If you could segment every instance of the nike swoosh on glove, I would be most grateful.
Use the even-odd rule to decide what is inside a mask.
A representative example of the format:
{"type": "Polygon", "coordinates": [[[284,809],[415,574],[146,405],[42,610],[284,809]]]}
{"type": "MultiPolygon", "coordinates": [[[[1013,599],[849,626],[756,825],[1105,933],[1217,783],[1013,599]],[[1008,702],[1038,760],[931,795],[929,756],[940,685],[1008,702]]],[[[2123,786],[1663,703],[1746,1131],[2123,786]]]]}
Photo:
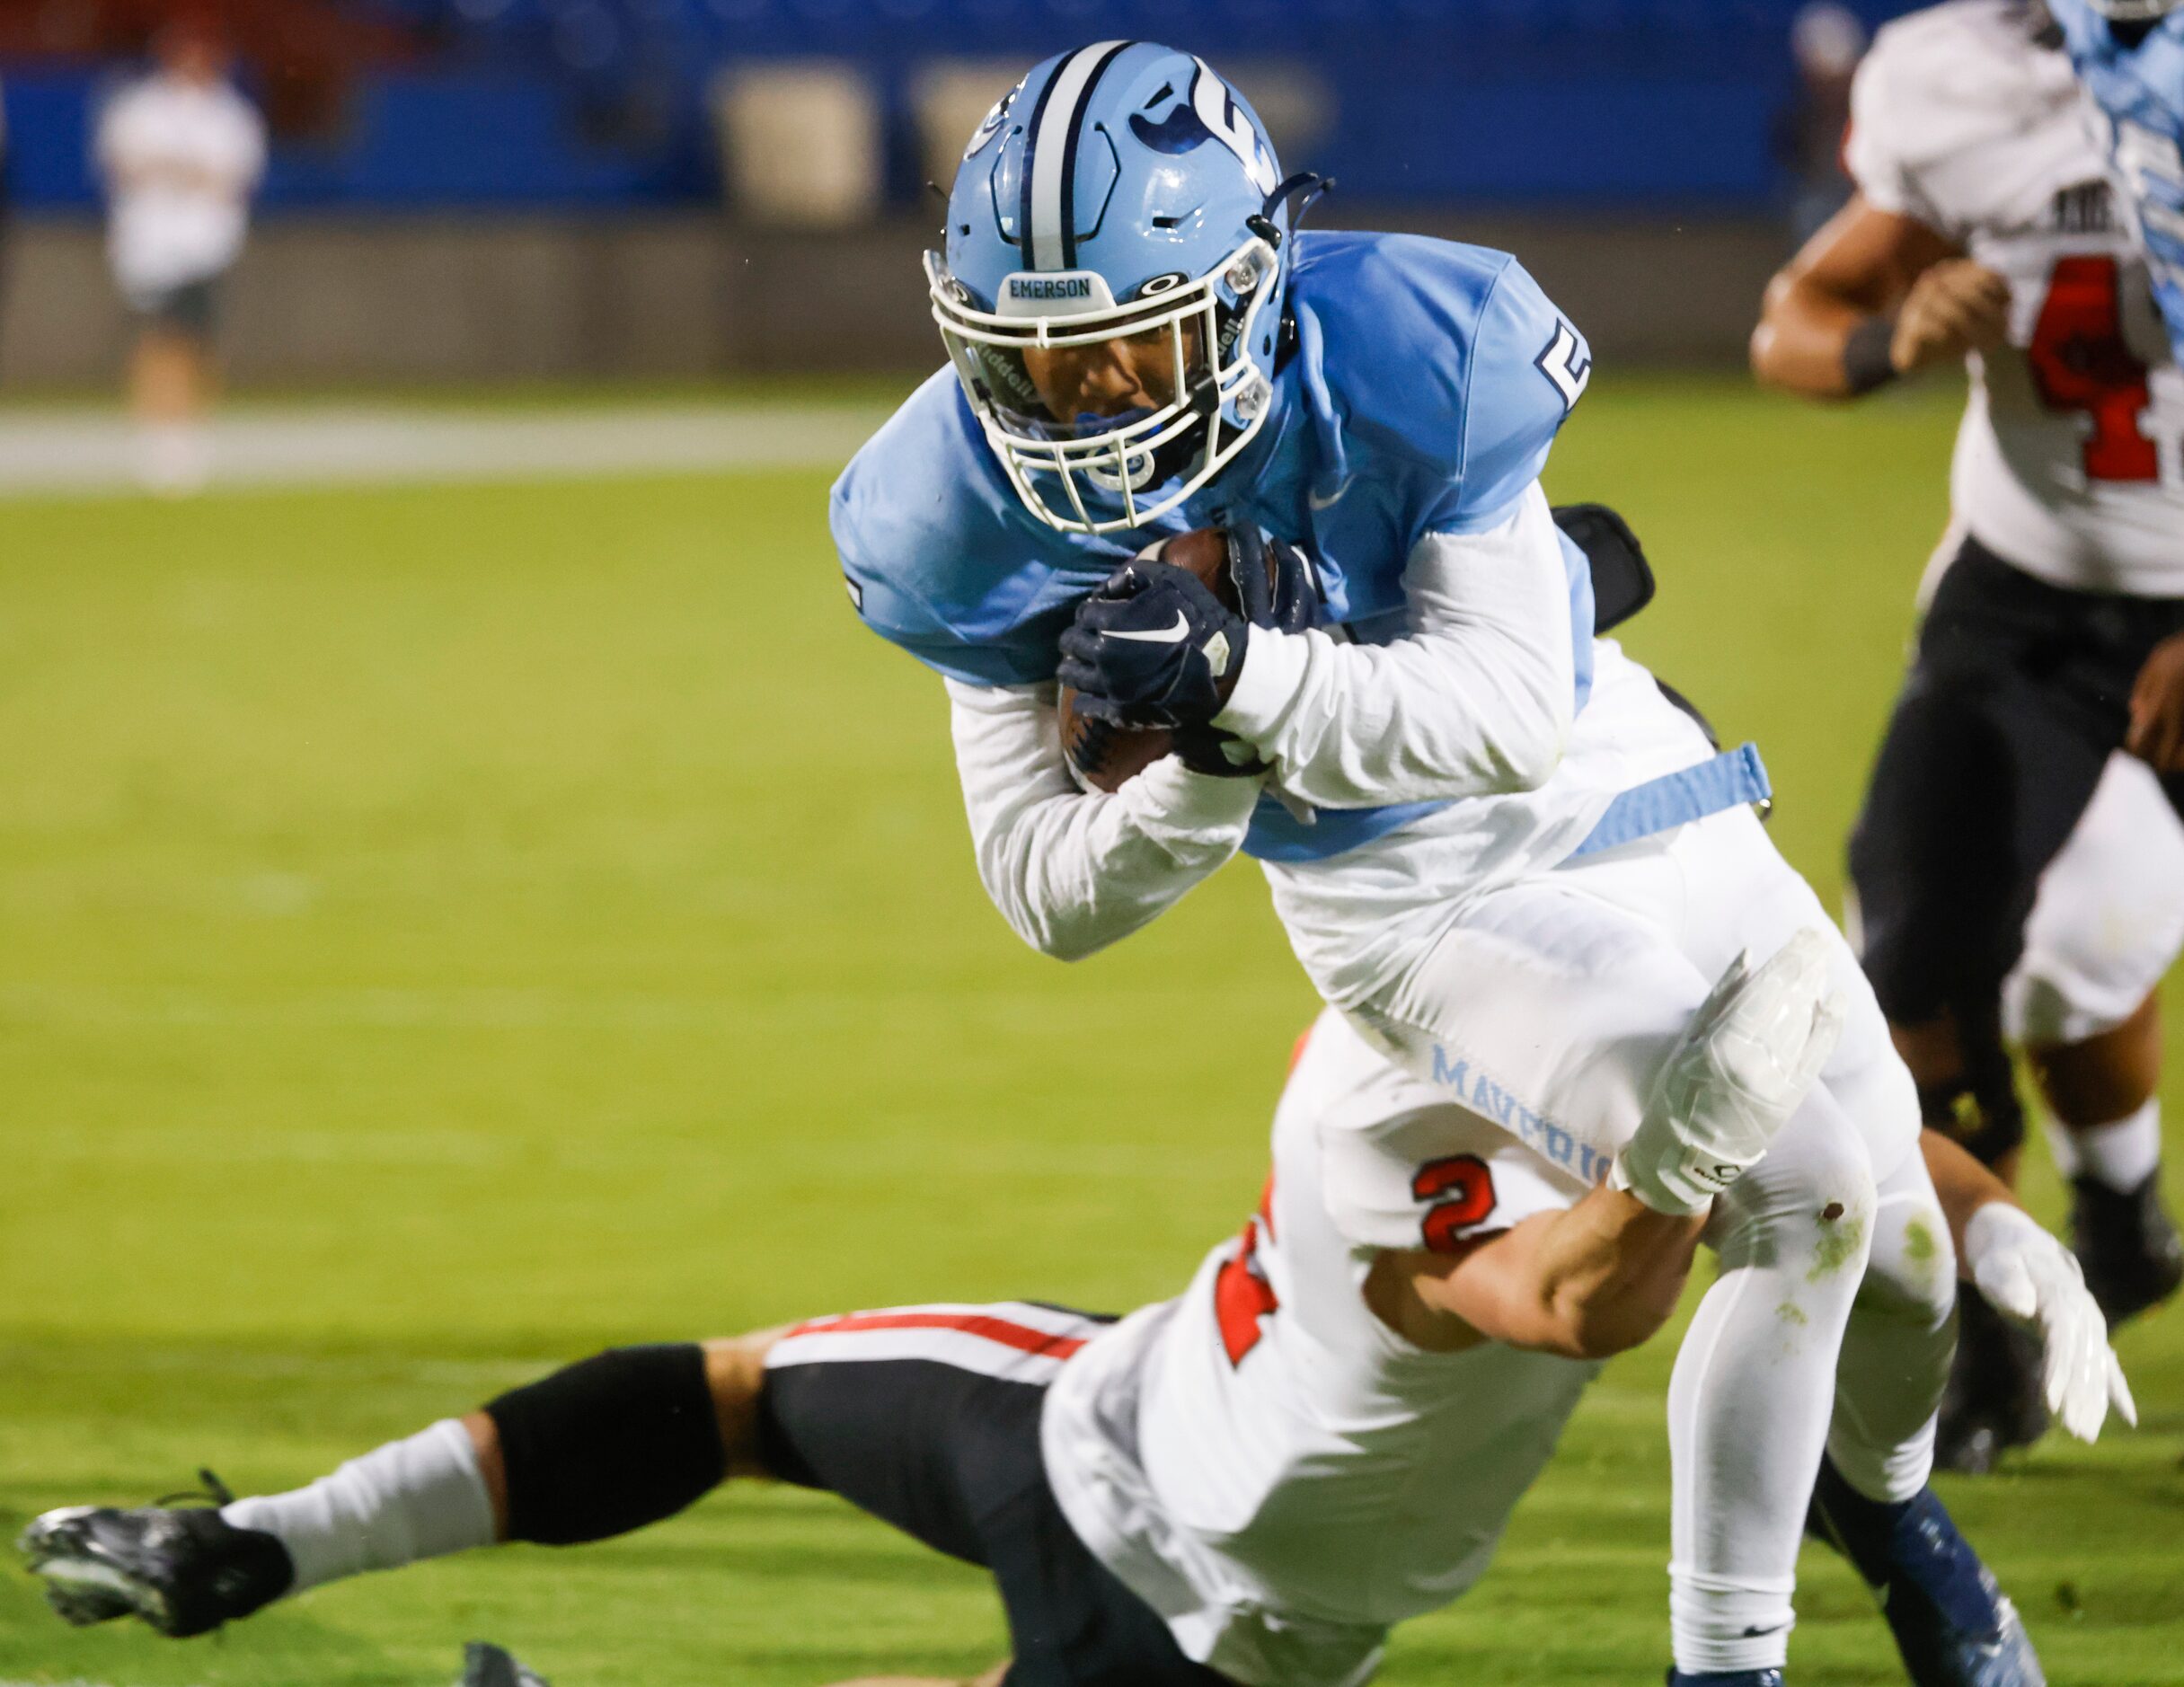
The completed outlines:
{"type": "Polygon", "coordinates": [[[1966,1261],[1982,1298],[2040,1343],[2043,1389],[2049,1412],[2073,1436],[2089,1443],[2095,1441],[2111,1405],[2127,1424],[2136,1426],[2136,1409],[2118,1360],[2108,1340],[2108,1327],[2073,1254],[2021,1209],[1997,1199],[1977,1208],[1965,1228],[1966,1261]]]}
{"type": "Polygon", "coordinates": [[[1763,1158],[1776,1134],[1803,1100],[1840,1037],[1846,1003],[1829,978],[1830,940],[1816,928],[1805,928],[1756,970],[1740,953],[1698,1010],[1666,1064],[1637,1131],[1614,1161],[1610,1182],[1660,1213],[1682,1215],[1696,1214],[1763,1158]]]}
{"type": "Polygon", "coordinates": [[[1079,693],[1079,707],[1091,716],[1129,728],[1189,728],[1207,725],[1224,704],[1245,658],[1250,624],[1226,606],[1187,569],[1142,559],[1123,566],[1079,607],[1074,624],[1062,634],[1058,680],[1079,693]]]}

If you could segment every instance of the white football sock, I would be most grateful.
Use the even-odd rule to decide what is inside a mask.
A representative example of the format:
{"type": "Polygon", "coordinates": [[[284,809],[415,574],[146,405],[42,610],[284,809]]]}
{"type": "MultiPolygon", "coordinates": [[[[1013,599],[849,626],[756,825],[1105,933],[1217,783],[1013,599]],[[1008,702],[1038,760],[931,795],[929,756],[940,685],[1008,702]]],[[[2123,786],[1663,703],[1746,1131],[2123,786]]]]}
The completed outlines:
{"type": "Polygon", "coordinates": [[[2137,1188],[2158,1166],[2162,1153],[2159,1097],[2149,1099],[2139,1109],[2119,1120],[2086,1128],[2061,1127],[2051,1130],[2050,1141],[2058,1170],[2066,1179],[2087,1174],[2109,1189],[2127,1194],[2137,1188]]]}
{"type": "Polygon", "coordinates": [[[291,1594],[329,1581],[494,1543],[496,1533],[491,1506],[469,1433],[458,1419],[443,1419],[414,1435],[385,1444],[298,1490],[235,1501],[222,1508],[223,1518],[234,1526],[271,1533],[284,1544],[296,1571],[291,1594]]]}
{"type": "Polygon", "coordinates": [[[1702,1300],[1677,1356],[1668,1397],[1673,1486],[1670,1617],[1675,1664],[1686,1674],[1779,1668],[1785,1663],[1801,1530],[1829,1428],[1839,1349],[1866,1263],[1876,1197],[1868,1156],[1859,1133],[1824,1090],[1816,1090],[1780,1133],[1765,1158],[1716,1203],[1707,1238],[1720,1251],[1720,1274],[1702,1300]]]}

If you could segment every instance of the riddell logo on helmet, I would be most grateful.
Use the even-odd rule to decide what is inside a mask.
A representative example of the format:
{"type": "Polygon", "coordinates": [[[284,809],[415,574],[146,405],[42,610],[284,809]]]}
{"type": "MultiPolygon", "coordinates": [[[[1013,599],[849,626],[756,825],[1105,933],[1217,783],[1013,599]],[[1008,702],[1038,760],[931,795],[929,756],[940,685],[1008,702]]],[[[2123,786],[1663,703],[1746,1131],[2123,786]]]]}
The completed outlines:
{"type": "Polygon", "coordinates": [[[1091,283],[1083,277],[1051,278],[1014,277],[1008,280],[1009,296],[1013,299],[1034,300],[1074,300],[1092,297],[1091,283]]]}

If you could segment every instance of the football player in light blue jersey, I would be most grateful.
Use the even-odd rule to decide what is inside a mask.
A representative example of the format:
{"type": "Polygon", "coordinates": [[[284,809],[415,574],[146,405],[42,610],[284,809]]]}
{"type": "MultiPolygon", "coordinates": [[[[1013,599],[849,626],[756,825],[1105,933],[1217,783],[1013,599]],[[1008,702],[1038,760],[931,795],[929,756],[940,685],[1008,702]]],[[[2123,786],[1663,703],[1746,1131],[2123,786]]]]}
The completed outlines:
{"type": "Polygon", "coordinates": [[[2100,118],[2112,169],[2131,212],[2153,280],[2153,289],[2180,361],[2184,361],[2184,0],[2048,0],[2079,76],[2100,118]]]}
{"type": "MultiPolygon", "coordinates": [[[[1011,926],[1042,952],[1073,959],[1129,934],[1242,850],[1260,860],[1296,953],[1321,992],[1381,1054],[1586,1183],[1605,1181],[1667,1245],[1702,1232],[1722,1267],[1699,1309],[1671,1384],[1673,1682],[1764,1687],[1784,1665],[1799,1540],[1808,1501],[1878,1588],[1917,1687],[2011,1687],[2040,1680],[2019,1620],[1929,1489],[1934,1416],[1952,1348],[1955,1262],[1920,1153],[1918,1100],[1857,962],[1753,814],[1766,778],[1751,746],[1727,754],[1596,626],[1589,561],[1551,514],[1537,477],[1592,368],[1585,340],[1509,255],[1425,238],[1297,230],[1313,178],[1286,178],[1251,107],[1202,60],[1148,43],[1103,41],[1035,66],[970,137],[927,280],[949,361],[859,453],[834,490],[831,521],[853,601],[868,624],[942,675],[980,877],[1011,926]],[[1835,1051],[1785,1126],[1730,1130],[1656,1100],[1668,1051],[1709,1013],[1710,991],[1792,944],[1823,971],[1815,997],[1835,1051]],[[1110,792],[1081,788],[1061,748],[1061,685],[1110,729],[1169,731],[1173,749],[1110,792]],[[1270,534],[1281,578],[1235,610],[1154,548],[1181,530],[1226,527],[1242,555],[1270,534]]],[[[1419,1168],[1419,1272],[1451,1267],[1428,1226],[1434,1169],[1419,1168]]],[[[1124,1538],[1142,1517],[1119,1498],[1116,1514],[1070,1516],[1088,1541],[1124,1538]]],[[[1163,1589],[1127,1552],[1110,1567],[1158,1609],[1163,1589]]]]}

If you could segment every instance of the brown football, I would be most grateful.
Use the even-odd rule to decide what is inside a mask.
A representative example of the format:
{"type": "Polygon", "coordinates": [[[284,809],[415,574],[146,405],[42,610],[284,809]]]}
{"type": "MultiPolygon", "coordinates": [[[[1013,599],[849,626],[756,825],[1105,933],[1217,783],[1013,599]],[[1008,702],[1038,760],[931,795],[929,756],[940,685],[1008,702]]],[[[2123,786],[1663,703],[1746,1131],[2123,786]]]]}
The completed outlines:
{"type": "MultiPolygon", "coordinates": [[[[1063,685],[1057,700],[1064,751],[1078,779],[1092,789],[1110,793],[1171,750],[1172,733],[1163,729],[1125,729],[1077,711],[1075,691],[1063,685]]],[[[1140,554],[1190,570],[1230,609],[1242,613],[1238,596],[1229,575],[1227,536],[1224,528],[1203,528],[1174,535],[1140,554]]],[[[1273,563],[1269,556],[1269,581],[1272,585],[1273,563]]]]}

